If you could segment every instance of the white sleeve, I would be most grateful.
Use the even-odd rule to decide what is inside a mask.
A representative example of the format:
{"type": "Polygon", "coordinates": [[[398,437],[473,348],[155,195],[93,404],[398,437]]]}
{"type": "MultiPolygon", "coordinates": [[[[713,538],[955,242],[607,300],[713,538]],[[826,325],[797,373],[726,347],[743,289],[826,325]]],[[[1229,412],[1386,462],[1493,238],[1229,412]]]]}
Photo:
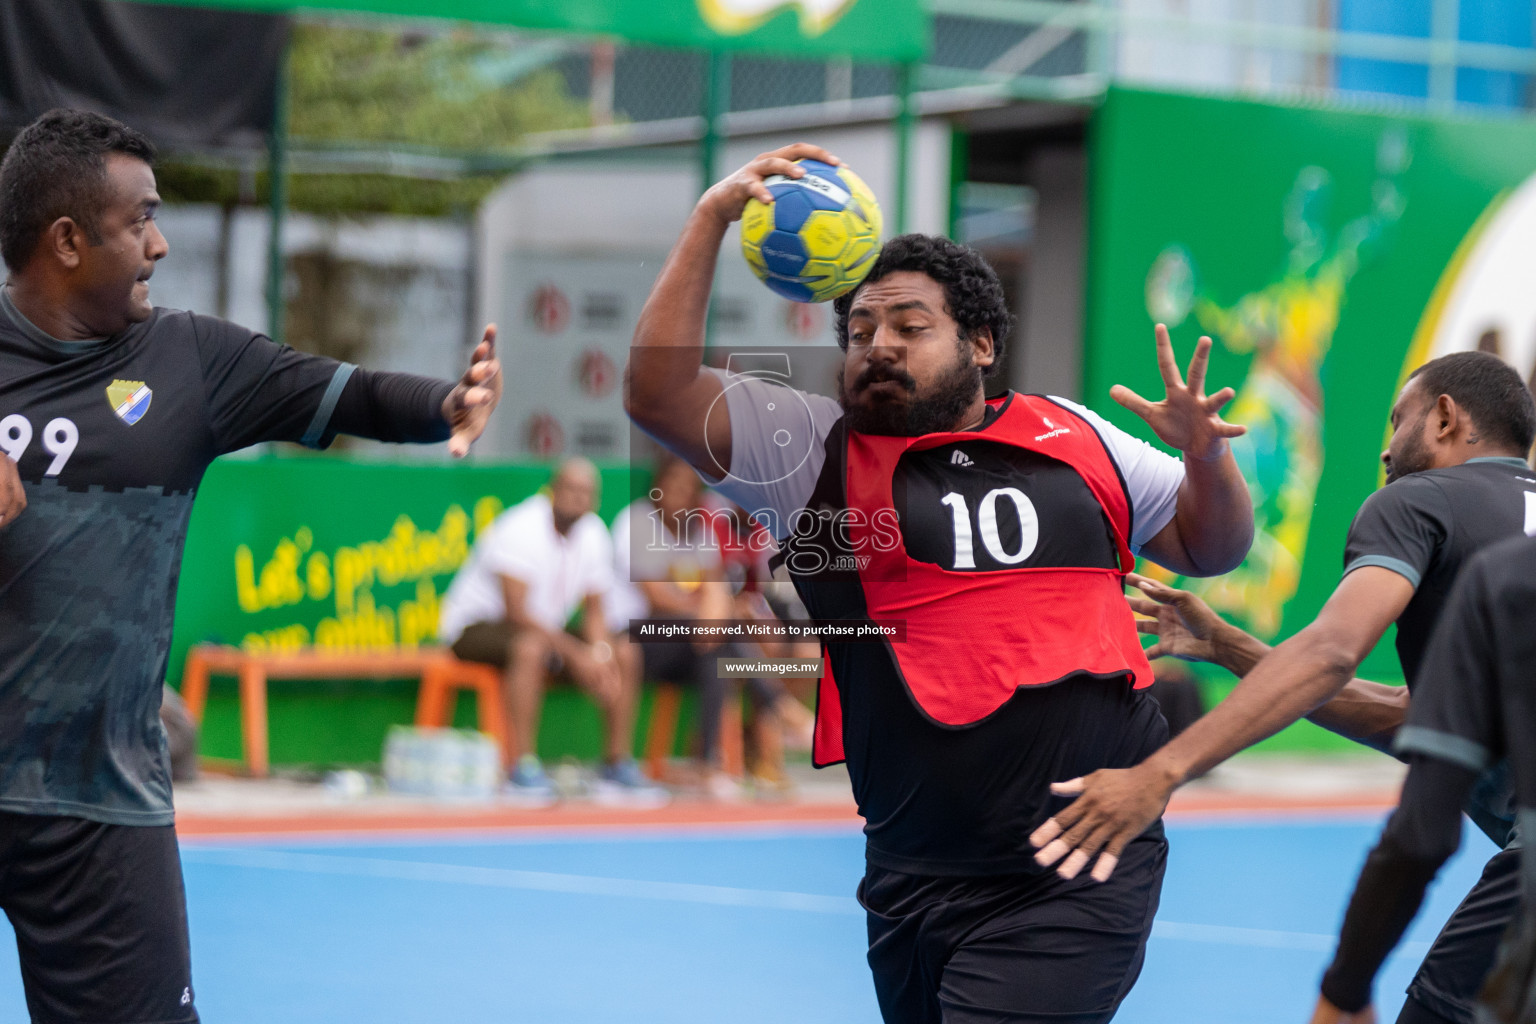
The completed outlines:
{"type": "Polygon", "coordinates": [[[1129,546],[1135,554],[1171,521],[1177,509],[1178,492],[1184,478],[1184,467],[1182,461],[1127,433],[1086,407],[1062,398],[1051,396],[1051,400],[1065,407],[1090,422],[1099,433],[1126,483],[1132,506],[1132,534],[1129,546]]]}
{"type": "Polygon", "coordinates": [[[834,423],[843,415],[840,405],[829,397],[808,393],[757,377],[727,376],[722,370],[712,370],[722,382],[731,430],[731,470],[722,480],[699,474],[709,486],[753,515],[779,540],[790,532],[790,516],[807,504],[825,459],[825,441],[834,423]]]}

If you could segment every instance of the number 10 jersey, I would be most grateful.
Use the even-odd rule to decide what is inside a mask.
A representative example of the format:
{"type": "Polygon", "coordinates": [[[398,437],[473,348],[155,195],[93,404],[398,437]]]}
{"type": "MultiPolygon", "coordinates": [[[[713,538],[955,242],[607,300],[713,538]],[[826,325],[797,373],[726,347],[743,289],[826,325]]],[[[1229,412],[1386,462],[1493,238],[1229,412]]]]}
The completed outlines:
{"type": "Polygon", "coordinates": [[[1167,735],[1154,703],[1137,691],[1153,681],[1121,585],[1130,567],[1131,501],[1115,460],[1089,420],[1044,397],[1010,394],[992,401],[979,430],[909,438],[858,434],[840,423],[828,435],[826,456],[814,493],[785,547],[785,562],[810,613],[816,620],[864,620],[901,626],[896,641],[829,643],[818,699],[817,764],[846,759],[867,828],[869,860],[885,868],[924,874],[981,874],[1036,870],[1025,838],[1053,807],[1047,785],[1100,768],[1134,765],[1167,735]]]}

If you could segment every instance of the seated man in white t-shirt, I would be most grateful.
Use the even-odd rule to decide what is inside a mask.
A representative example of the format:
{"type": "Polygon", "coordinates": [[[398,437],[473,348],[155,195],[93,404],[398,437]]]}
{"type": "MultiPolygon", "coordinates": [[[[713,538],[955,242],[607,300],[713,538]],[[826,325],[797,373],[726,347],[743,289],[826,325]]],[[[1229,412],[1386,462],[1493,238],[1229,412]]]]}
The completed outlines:
{"type": "Polygon", "coordinates": [[[511,775],[513,789],[526,796],[553,799],[554,791],[535,751],[544,684],[553,671],[562,670],[597,701],[604,723],[604,761],[598,785],[635,793],[653,791],[637,768],[631,750],[637,691],[634,670],[622,662],[635,655],[629,644],[614,645],[602,603],[611,586],[612,546],[608,531],[594,511],[600,479],[594,466],[585,459],[571,458],[559,464],[547,489],[504,511],[480,537],[443,598],[439,635],[461,659],[496,665],[504,671],[507,711],[522,754],[511,775]],[[579,608],[581,615],[580,637],[565,628],[579,608]]]}

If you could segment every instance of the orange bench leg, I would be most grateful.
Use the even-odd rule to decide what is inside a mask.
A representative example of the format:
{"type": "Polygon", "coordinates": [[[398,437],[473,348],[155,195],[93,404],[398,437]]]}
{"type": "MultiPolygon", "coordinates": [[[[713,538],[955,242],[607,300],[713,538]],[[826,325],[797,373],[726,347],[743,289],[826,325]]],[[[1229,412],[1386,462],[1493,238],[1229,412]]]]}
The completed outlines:
{"type": "Polygon", "coordinates": [[[722,770],[733,777],[742,777],[745,773],[745,762],[743,728],[742,697],[739,691],[733,691],[728,694],[721,711],[720,748],[722,770]]]}
{"type": "Polygon", "coordinates": [[[419,727],[430,728],[449,726],[455,696],[460,689],[472,689],[476,692],[478,724],[480,731],[487,733],[497,742],[504,767],[510,767],[517,757],[516,741],[508,724],[503,702],[501,673],[493,667],[474,663],[445,660],[423,672],[414,723],[419,727]]]}
{"type": "Polygon", "coordinates": [[[656,685],[646,738],[644,753],[647,774],[654,780],[661,781],[665,770],[665,764],[674,749],[682,693],[676,685],[665,683],[656,685]]]}
{"type": "MultiPolygon", "coordinates": [[[[664,773],[666,760],[670,757],[675,746],[681,702],[681,689],[672,683],[656,684],[651,714],[646,737],[644,755],[647,775],[660,782],[664,773]]],[[[726,699],[721,710],[720,753],[722,770],[734,776],[742,776],[745,771],[743,724],[740,694],[732,693],[726,699]]]]}
{"type": "Polygon", "coordinates": [[[477,692],[478,718],[481,731],[490,735],[497,741],[502,753],[503,768],[509,768],[515,763],[521,752],[514,732],[510,727],[505,707],[503,680],[501,673],[490,666],[479,666],[476,674],[475,687],[477,692]]]}
{"type": "Polygon", "coordinates": [[[241,711],[243,752],[249,772],[253,777],[264,778],[269,774],[266,674],[260,666],[252,662],[246,662],[241,668],[238,676],[241,711]]]}
{"type": "Polygon", "coordinates": [[[194,722],[201,723],[205,711],[210,673],[206,657],[193,647],[188,654],[182,680],[181,695],[194,722]]]}
{"type": "Polygon", "coordinates": [[[446,724],[450,698],[453,691],[451,681],[451,665],[445,663],[429,667],[422,674],[415,717],[415,725],[423,728],[440,727],[446,724]]]}

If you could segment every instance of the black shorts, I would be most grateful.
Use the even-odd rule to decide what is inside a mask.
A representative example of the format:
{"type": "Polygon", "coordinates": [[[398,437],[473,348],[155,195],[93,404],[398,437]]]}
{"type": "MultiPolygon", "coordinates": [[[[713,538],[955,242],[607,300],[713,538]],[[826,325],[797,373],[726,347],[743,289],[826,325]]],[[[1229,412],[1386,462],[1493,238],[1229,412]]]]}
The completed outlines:
{"type": "MultiPolygon", "coordinates": [[[[487,664],[502,670],[507,669],[512,644],[521,629],[504,620],[478,622],[467,626],[450,647],[454,656],[463,661],[487,664]]],[[[559,675],[564,669],[564,662],[560,655],[550,651],[546,659],[545,668],[548,675],[559,675]]]]}
{"type": "Polygon", "coordinates": [[[511,644],[517,633],[517,629],[508,622],[502,620],[477,622],[466,627],[450,647],[455,656],[463,661],[488,664],[500,669],[505,669],[508,661],[511,644]]]}
{"type": "Polygon", "coordinates": [[[858,896],[867,913],[870,946],[868,957],[884,1021],[889,1024],[1096,1024],[1110,1020],[1139,975],[1159,899],[1167,852],[1167,843],[1159,833],[1129,843],[1112,878],[1099,885],[1084,872],[1069,882],[1052,873],[973,877],[916,876],[869,866],[858,896]]]}
{"type": "Polygon", "coordinates": [[[1513,843],[1490,858],[1479,879],[1447,921],[1433,943],[1407,991],[1409,997],[1398,1020],[1404,1024],[1472,1024],[1476,1016],[1474,1005],[1492,965],[1500,942],[1519,907],[1521,895],[1520,867],[1521,853],[1520,843],[1513,843]]]}
{"type": "Polygon", "coordinates": [[[0,812],[0,905],[14,928],[28,1009],[34,1024],[181,1024],[198,1021],[191,985],[189,938],[179,852],[173,826],[124,826],[67,817],[22,815],[0,812]]]}

